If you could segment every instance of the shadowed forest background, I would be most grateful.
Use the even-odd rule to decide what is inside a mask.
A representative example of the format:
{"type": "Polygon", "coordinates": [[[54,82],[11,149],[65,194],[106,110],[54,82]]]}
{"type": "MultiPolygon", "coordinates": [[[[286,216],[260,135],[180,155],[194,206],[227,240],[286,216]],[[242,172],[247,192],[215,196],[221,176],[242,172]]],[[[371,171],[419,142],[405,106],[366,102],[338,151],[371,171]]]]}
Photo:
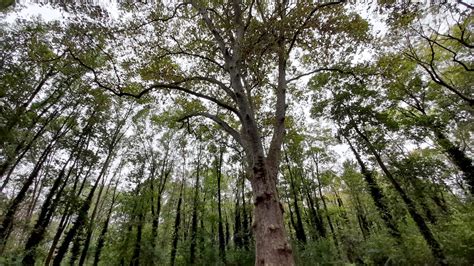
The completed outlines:
{"type": "Polygon", "coordinates": [[[474,6],[464,1],[436,4],[387,1],[353,3],[346,2],[229,0],[225,1],[167,1],[142,4],[133,2],[85,5],[67,1],[47,5],[4,3],[0,8],[0,265],[439,265],[472,265],[474,261],[474,168],[473,164],[474,46],[474,6]]]}

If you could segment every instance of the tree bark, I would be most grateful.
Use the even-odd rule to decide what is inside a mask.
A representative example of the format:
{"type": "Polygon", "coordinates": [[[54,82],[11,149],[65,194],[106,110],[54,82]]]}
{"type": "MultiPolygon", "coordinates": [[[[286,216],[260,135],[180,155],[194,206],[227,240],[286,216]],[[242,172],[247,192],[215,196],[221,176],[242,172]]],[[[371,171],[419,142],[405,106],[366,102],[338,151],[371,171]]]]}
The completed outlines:
{"type": "Polygon", "coordinates": [[[253,174],[252,185],[255,202],[253,227],[256,245],[256,265],[294,265],[291,248],[286,237],[287,236],[283,221],[283,208],[279,200],[275,182],[277,178],[277,173],[276,169],[269,169],[268,165],[263,157],[259,157],[253,169],[253,174]]]}

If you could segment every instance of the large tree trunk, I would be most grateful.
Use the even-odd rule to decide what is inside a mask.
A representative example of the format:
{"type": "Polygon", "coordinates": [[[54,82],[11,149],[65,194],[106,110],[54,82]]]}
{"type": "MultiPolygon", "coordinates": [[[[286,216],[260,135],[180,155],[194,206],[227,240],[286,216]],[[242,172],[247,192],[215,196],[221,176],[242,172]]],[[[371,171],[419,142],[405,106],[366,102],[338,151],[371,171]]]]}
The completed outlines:
{"type": "Polygon", "coordinates": [[[256,249],[256,265],[294,265],[291,248],[288,242],[287,235],[284,225],[283,216],[283,208],[279,200],[276,187],[277,173],[276,169],[271,169],[267,166],[266,159],[260,157],[253,169],[252,187],[255,202],[253,230],[254,230],[256,249]]]}

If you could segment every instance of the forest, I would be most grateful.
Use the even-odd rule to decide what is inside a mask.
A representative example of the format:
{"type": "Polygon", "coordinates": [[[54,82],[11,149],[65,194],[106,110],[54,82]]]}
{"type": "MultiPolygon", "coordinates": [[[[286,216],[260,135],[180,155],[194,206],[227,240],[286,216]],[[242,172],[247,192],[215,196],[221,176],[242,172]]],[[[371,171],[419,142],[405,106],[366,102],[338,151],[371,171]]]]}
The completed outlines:
{"type": "Polygon", "coordinates": [[[467,1],[354,1],[228,0],[84,1],[64,0],[39,3],[4,1],[0,4],[0,265],[431,265],[474,265],[474,6],[467,1]]]}

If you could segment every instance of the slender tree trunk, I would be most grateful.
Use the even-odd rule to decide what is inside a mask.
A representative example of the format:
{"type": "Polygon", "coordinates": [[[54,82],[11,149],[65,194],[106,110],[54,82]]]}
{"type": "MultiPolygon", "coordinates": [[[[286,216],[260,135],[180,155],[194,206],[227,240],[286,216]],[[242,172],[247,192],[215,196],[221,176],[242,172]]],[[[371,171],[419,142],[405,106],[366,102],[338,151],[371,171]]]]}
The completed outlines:
{"type": "Polygon", "coordinates": [[[237,196],[235,200],[234,215],[234,235],[233,237],[235,248],[239,249],[242,248],[242,236],[241,223],[242,225],[241,216],[241,212],[240,201],[239,190],[237,187],[237,192],[236,194],[237,196]]]}
{"type": "Polygon", "coordinates": [[[335,230],[331,219],[328,210],[327,204],[324,196],[322,192],[322,186],[320,178],[319,167],[319,163],[318,159],[314,157],[314,154],[312,157],[316,167],[316,178],[318,182],[318,189],[323,206],[331,233],[334,243],[339,254],[339,242],[335,233],[335,230]]]}
{"type": "MultiPolygon", "coordinates": [[[[79,232],[83,230],[84,226],[87,222],[88,214],[92,202],[93,196],[99,184],[104,177],[115,154],[115,150],[123,135],[121,132],[121,130],[129,113],[127,113],[126,117],[117,124],[112,134],[110,143],[107,148],[107,155],[103,164],[100,172],[93,186],[89,192],[80,209],[79,208],[78,216],[73,224],[71,228],[66,234],[56,256],[53,261],[53,265],[59,265],[65,256],[69,248],[70,243],[79,232]]],[[[86,178],[84,181],[80,189],[81,191],[86,181],[86,178]]]]}
{"type": "Polygon", "coordinates": [[[132,258],[130,264],[130,266],[139,266],[140,264],[141,243],[143,229],[143,225],[145,217],[144,213],[142,208],[139,208],[138,221],[137,226],[137,230],[135,243],[132,258]]]}
{"type": "Polygon", "coordinates": [[[162,194],[164,190],[168,176],[170,175],[170,171],[165,171],[167,172],[162,172],[160,179],[160,185],[159,183],[158,193],[156,201],[156,210],[155,208],[152,224],[152,246],[153,250],[155,249],[158,232],[159,218],[161,211],[161,206],[162,194]]]}
{"type": "Polygon", "coordinates": [[[301,216],[300,207],[299,209],[298,199],[294,177],[292,169],[290,165],[290,163],[287,152],[285,150],[284,152],[285,158],[289,175],[290,181],[290,188],[292,196],[295,214],[296,216],[296,222],[295,226],[296,236],[297,240],[303,244],[305,244],[307,240],[301,216]]]}
{"type": "Polygon", "coordinates": [[[45,261],[45,265],[50,265],[51,260],[52,260],[58,243],[62,234],[66,228],[68,226],[71,215],[69,212],[65,212],[61,218],[59,225],[48,253],[48,255],[45,261]]]}
{"type": "Polygon", "coordinates": [[[176,214],[172,238],[172,242],[170,260],[170,266],[174,266],[177,251],[177,247],[179,238],[179,232],[181,221],[181,208],[182,200],[183,188],[184,184],[182,181],[180,188],[179,198],[178,200],[176,214]]]}
{"type": "Polygon", "coordinates": [[[200,171],[201,163],[202,148],[200,145],[197,159],[196,174],[196,179],[194,189],[193,207],[192,211],[191,226],[191,232],[190,255],[190,264],[195,264],[196,257],[195,253],[196,249],[197,234],[198,216],[199,194],[200,171]]]}
{"type": "Polygon", "coordinates": [[[36,163],[32,171],[26,180],[23,184],[21,189],[16,196],[12,201],[9,206],[3,219],[2,224],[0,230],[0,254],[3,253],[3,249],[10,234],[12,230],[13,222],[17,211],[20,205],[23,201],[29,188],[33,181],[39,173],[43,165],[51,151],[54,143],[50,143],[45,149],[36,163]]]}
{"type": "MultiPolygon", "coordinates": [[[[71,201],[67,201],[64,213],[62,217],[50,248],[47,257],[45,261],[45,265],[49,265],[53,257],[62,234],[67,227],[68,224],[73,213],[73,211],[71,208],[71,201]]],[[[78,197],[82,194],[83,185],[76,191],[81,176],[84,169],[84,167],[81,167],[79,172],[76,176],[73,186],[72,191],[74,191],[75,196],[78,197]]],[[[90,165],[87,171],[84,176],[83,180],[83,184],[85,183],[89,176],[92,170],[93,165],[90,165]]],[[[90,139],[90,137],[87,143],[86,146],[87,148],[90,139]]]]}
{"type": "Polygon", "coordinates": [[[56,256],[53,261],[53,265],[58,266],[60,265],[68,250],[70,243],[77,234],[83,227],[87,219],[87,215],[90,207],[93,195],[97,187],[99,182],[99,177],[95,183],[84,202],[79,211],[78,216],[72,227],[66,234],[56,256]]]}
{"type": "Polygon", "coordinates": [[[88,132],[88,126],[86,126],[83,134],[81,135],[76,143],[77,150],[72,151],[68,159],[61,170],[58,176],[55,180],[43,204],[37,221],[31,234],[26,243],[25,248],[26,254],[23,260],[23,265],[35,265],[35,260],[36,248],[43,239],[47,228],[56,209],[60,201],[60,199],[73,170],[83,150],[86,143],[85,136],[88,132]],[[66,168],[75,155],[76,158],[66,175],[66,168]],[[53,200],[54,195],[55,199],[53,200]]]}
{"type": "Polygon", "coordinates": [[[250,226],[248,226],[252,223],[250,222],[248,217],[252,215],[247,212],[247,204],[245,198],[245,179],[246,178],[242,177],[241,187],[242,207],[242,244],[245,250],[249,250],[250,246],[251,239],[251,235],[250,226]]]}
{"type": "Polygon", "coordinates": [[[443,251],[441,246],[432,233],[430,229],[426,223],[424,219],[418,212],[416,208],[416,204],[412,200],[406,193],[385,165],[385,164],[382,160],[380,155],[372,144],[366,136],[355,126],[353,127],[357,133],[366,143],[371,153],[372,153],[380,167],[395,189],[401,197],[407,207],[408,211],[418,228],[423,237],[430,247],[432,253],[434,257],[440,265],[447,265],[446,259],[443,251]]]}
{"type": "Polygon", "coordinates": [[[46,229],[50,222],[52,216],[59,202],[59,198],[60,198],[68,178],[72,172],[69,172],[66,176],[66,168],[69,162],[72,157],[72,154],[66,163],[65,163],[58,176],[55,180],[43,204],[39,215],[33,230],[30,235],[25,246],[26,255],[23,259],[22,263],[25,265],[35,265],[35,260],[36,250],[39,243],[43,240],[46,229]],[[56,199],[54,202],[53,199],[54,195],[56,195],[56,199]]]}
{"type": "Polygon", "coordinates": [[[402,243],[401,234],[399,230],[395,221],[392,216],[389,208],[387,205],[385,197],[382,190],[373,176],[372,172],[368,170],[359,153],[352,144],[348,138],[344,136],[352,151],[355,156],[358,163],[361,169],[361,172],[368,187],[372,198],[378,210],[380,216],[384,222],[393,238],[400,244],[402,243]]]}
{"type": "Polygon", "coordinates": [[[116,194],[117,189],[118,185],[118,181],[117,181],[114,187],[112,198],[112,200],[108,211],[106,221],[105,219],[104,225],[100,234],[97,241],[97,246],[94,257],[93,266],[97,266],[100,259],[100,256],[103,248],[105,244],[106,236],[108,229],[109,224],[112,213],[115,203],[117,197],[116,194]]]}
{"type": "MultiPolygon", "coordinates": [[[[100,201],[102,198],[102,194],[104,187],[104,180],[103,178],[102,184],[99,190],[95,204],[90,218],[89,219],[88,226],[85,239],[83,244],[82,246],[82,250],[78,265],[82,266],[85,262],[89,248],[90,243],[95,225],[94,221],[97,214],[97,211],[99,207],[100,201]]],[[[116,173],[118,172],[117,170],[116,173]]]]}
{"type": "MultiPolygon", "coordinates": [[[[41,126],[36,132],[30,140],[24,139],[17,144],[13,153],[9,156],[7,153],[5,161],[0,165],[0,178],[1,180],[8,170],[8,173],[4,180],[0,190],[1,193],[10,180],[11,175],[18,164],[31,149],[38,138],[42,136],[50,122],[54,120],[64,109],[61,110],[56,110],[49,114],[47,118],[41,126]]],[[[53,105],[51,104],[46,108],[36,117],[31,121],[28,131],[32,131],[37,125],[42,117],[53,105]]],[[[13,124],[6,127],[10,129],[15,127],[17,125],[13,124]]]]}
{"type": "Polygon", "coordinates": [[[311,222],[312,224],[315,228],[317,233],[316,237],[326,238],[326,230],[324,227],[324,225],[320,214],[319,209],[320,208],[316,209],[314,200],[313,199],[307,190],[307,188],[305,188],[306,192],[306,196],[309,207],[310,214],[311,218],[311,222]]]}
{"type": "Polygon", "coordinates": [[[219,249],[219,254],[221,261],[225,263],[226,265],[225,246],[225,238],[223,225],[222,212],[221,187],[222,171],[223,151],[221,147],[219,151],[219,156],[216,160],[217,185],[218,210],[218,227],[219,249]]]}
{"type": "MultiPolygon", "coordinates": [[[[102,179],[102,184],[97,196],[96,203],[95,203],[93,211],[89,220],[90,220],[85,241],[84,242],[81,255],[79,262],[79,265],[82,266],[85,262],[89,248],[91,239],[92,237],[93,231],[96,225],[94,222],[98,209],[99,209],[103,207],[103,203],[109,192],[109,189],[107,189],[103,199],[102,199],[102,194],[105,184],[105,179],[102,179]],[[101,199],[102,200],[102,204],[100,204],[101,199]]],[[[111,182],[116,179],[117,175],[122,168],[123,166],[123,161],[121,161],[119,165],[116,169],[109,183],[108,187],[110,187],[111,182]]],[[[115,196],[115,192],[117,185],[116,185],[114,189],[114,194],[113,198],[115,196]]]]}

